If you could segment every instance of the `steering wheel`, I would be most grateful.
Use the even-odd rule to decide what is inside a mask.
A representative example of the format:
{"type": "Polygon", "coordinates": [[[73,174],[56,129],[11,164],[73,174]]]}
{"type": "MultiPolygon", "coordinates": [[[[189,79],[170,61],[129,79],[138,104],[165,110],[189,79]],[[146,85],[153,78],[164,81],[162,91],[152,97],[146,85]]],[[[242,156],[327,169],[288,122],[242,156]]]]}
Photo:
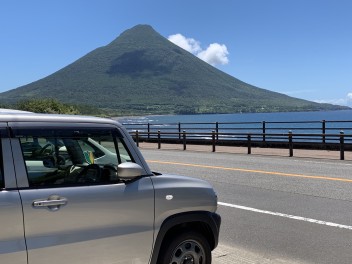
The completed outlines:
{"type": "Polygon", "coordinates": [[[46,154],[50,154],[49,155],[53,153],[54,153],[55,149],[55,145],[49,142],[50,143],[48,143],[41,148],[39,152],[40,155],[46,154]],[[47,151],[48,149],[49,151],[49,152],[47,151]]]}
{"type": "Polygon", "coordinates": [[[60,155],[52,155],[48,154],[50,155],[44,155],[46,156],[42,157],[43,165],[48,168],[57,168],[59,165],[59,168],[63,166],[65,166],[66,161],[64,157],[60,155]]]}

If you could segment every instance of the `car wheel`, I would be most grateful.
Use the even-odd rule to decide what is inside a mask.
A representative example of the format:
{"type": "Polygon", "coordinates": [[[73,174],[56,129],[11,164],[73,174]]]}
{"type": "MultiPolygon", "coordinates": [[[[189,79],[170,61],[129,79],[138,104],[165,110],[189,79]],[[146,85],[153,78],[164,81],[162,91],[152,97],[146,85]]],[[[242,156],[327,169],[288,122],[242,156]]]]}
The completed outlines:
{"type": "Polygon", "coordinates": [[[173,238],[168,241],[169,243],[162,248],[161,255],[162,253],[160,264],[211,264],[211,250],[206,238],[202,235],[195,232],[192,231],[188,232],[182,233],[173,238]]]}

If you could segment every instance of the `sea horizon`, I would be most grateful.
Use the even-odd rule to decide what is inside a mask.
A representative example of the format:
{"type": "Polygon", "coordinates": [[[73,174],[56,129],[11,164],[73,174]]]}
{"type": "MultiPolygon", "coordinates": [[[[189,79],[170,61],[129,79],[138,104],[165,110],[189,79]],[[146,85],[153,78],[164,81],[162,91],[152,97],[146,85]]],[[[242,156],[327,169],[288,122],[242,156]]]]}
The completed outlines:
{"type": "Polygon", "coordinates": [[[213,123],[220,122],[218,123],[235,122],[296,122],[319,121],[348,121],[352,122],[352,109],[348,110],[320,111],[296,112],[280,112],[258,113],[247,113],[213,114],[202,114],[180,115],[174,115],[170,114],[162,115],[155,115],[115,117],[115,119],[122,123],[149,123],[153,124],[160,123],[164,124],[169,123],[213,123]]]}

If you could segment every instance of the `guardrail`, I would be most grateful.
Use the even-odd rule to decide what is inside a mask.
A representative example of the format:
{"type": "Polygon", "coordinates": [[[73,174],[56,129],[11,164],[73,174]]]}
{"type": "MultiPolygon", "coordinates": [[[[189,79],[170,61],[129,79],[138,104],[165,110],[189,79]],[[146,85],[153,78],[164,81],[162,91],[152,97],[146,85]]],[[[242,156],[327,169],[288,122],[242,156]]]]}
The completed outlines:
{"type": "Polygon", "coordinates": [[[294,148],[340,150],[340,160],[345,160],[345,151],[352,150],[352,134],[346,134],[342,131],[337,134],[295,133],[291,131],[287,133],[221,133],[214,130],[209,133],[186,132],[184,129],[182,132],[163,132],[159,130],[156,132],[148,132],[136,130],[130,132],[138,147],[140,142],[154,142],[158,144],[158,149],[160,149],[162,143],[181,144],[183,145],[183,150],[187,150],[187,144],[192,144],[211,145],[213,153],[216,151],[216,147],[221,145],[232,146],[246,146],[248,150],[247,154],[251,154],[252,147],[266,147],[287,148],[289,156],[293,158],[293,152],[294,148]]]}
{"type": "Polygon", "coordinates": [[[262,141],[266,142],[268,134],[286,133],[291,130],[293,133],[310,134],[318,134],[323,135],[318,139],[322,143],[326,143],[327,139],[324,135],[331,134],[337,134],[341,131],[352,134],[352,121],[331,121],[324,120],[320,121],[304,121],[270,122],[266,121],[258,122],[227,122],[189,123],[185,122],[173,123],[123,123],[129,132],[137,131],[150,133],[160,131],[178,133],[180,140],[182,131],[205,133],[209,133],[215,131],[219,140],[218,136],[222,133],[258,134],[262,134],[262,141]]]}

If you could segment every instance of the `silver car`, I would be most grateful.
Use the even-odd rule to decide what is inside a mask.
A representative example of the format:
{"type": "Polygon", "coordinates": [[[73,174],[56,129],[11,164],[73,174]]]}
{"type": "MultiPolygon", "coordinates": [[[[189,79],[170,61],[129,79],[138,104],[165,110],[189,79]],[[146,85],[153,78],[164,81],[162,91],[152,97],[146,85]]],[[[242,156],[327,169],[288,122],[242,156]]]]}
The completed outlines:
{"type": "Polygon", "coordinates": [[[217,246],[221,218],[216,212],[217,206],[217,197],[213,189],[207,182],[187,177],[152,173],[130,136],[120,124],[113,120],[90,117],[67,116],[24,113],[0,114],[1,155],[0,186],[0,264],[60,264],[64,263],[81,264],[115,264],[119,263],[140,264],[175,264],[188,263],[211,264],[211,251],[217,246]]]}

